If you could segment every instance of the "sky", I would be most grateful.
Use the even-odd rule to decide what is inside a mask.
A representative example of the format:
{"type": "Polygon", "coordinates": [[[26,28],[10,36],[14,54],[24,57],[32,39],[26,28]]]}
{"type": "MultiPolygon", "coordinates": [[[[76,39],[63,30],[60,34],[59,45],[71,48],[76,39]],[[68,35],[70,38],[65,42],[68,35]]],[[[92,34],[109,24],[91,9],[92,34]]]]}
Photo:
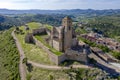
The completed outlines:
{"type": "Polygon", "coordinates": [[[13,9],[20,9],[18,10],[27,9],[41,9],[47,10],[51,9],[49,10],[65,9],[100,9],[98,10],[107,9],[120,9],[120,0],[0,0],[0,8],[13,9]]]}

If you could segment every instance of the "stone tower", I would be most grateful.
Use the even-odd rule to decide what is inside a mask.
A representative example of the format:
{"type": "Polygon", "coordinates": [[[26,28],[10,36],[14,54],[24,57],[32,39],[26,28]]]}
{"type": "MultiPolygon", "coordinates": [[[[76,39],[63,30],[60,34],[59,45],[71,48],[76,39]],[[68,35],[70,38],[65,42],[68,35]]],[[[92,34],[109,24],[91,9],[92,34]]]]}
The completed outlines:
{"type": "Polygon", "coordinates": [[[64,28],[64,33],[63,31],[64,36],[63,40],[64,38],[64,46],[63,44],[64,48],[64,51],[69,48],[71,47],[72,43],[72,19],[67,16],[68,17],[65,17],[62,21],[62,25],[64,28]]]}

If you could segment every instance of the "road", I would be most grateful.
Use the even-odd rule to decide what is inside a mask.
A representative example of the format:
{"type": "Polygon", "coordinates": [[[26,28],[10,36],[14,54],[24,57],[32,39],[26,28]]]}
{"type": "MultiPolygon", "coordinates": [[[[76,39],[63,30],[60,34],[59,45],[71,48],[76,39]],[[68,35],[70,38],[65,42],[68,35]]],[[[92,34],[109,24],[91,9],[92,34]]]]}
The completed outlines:
{"type": "Polygon", "coordinates": [[[19,69],[20,76],[21,80],[26,80],[26,73],[25,64],[22,63],[22,62],[25,57],[24,52],[22,48],[20,43],[19,42],[19,41],[15,35],[13,30],[12,35],[15,41],[17,47],[19,51],[20,56],[19,69]]]}

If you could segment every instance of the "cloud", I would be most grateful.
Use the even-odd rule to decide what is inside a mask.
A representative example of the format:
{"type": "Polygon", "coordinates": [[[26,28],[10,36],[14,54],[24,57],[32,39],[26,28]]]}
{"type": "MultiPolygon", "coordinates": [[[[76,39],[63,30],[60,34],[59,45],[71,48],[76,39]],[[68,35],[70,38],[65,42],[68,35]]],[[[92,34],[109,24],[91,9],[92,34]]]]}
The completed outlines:
{"type": "Polygon", "coordinates": [[[71,9],[75,8],[73,9],[77,8],[84,9],[90,8],[95,9],[106,9],[110,8],[115,9],[120,8],[120,1],[118,0],[0,0],[0,8],[4,8],[15,9],[71,9]]]}
{"type": "Polygon", "coordinates": [[[13,0],[10,2],[15,3],[32,3],[30,2],[34,0],[32,0],[13,0]]]}

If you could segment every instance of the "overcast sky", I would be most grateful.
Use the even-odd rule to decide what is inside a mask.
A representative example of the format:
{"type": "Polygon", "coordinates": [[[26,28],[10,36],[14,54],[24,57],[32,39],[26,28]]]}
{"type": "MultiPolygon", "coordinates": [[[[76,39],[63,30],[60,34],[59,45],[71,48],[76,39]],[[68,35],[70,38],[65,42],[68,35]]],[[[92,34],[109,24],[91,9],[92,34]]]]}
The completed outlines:
{"type": "Polygon", "coordinates": [[[58,9],[120,9],[120,0],[0,0],[0,8],[15,9],[49,9],[53,10],[58,9]]]}

